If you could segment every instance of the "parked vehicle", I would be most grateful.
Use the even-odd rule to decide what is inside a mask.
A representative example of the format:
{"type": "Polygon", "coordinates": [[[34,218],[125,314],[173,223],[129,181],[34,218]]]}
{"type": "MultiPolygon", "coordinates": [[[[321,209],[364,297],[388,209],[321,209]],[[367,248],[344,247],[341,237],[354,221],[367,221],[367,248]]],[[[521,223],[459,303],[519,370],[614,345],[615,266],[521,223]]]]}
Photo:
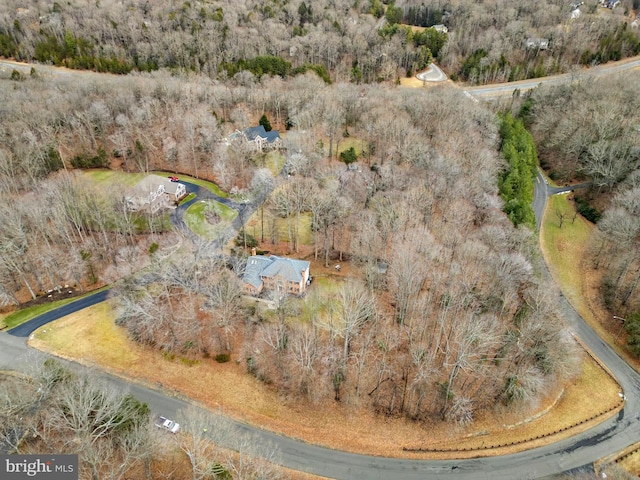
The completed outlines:
{"type": "Polygon", "coordinates": [[[155,426],[169,431],[172,433],[177,433],[180,429],[180,425],[177,423],[163,416],[159,416],[155,423],[155,426]]]}
{"type": "Polygon", "coordinates": [[[178,182],[179,180],[179,178],[175,176],[170,176],[167,178],[169,178],[171,182],[178,182]]]}

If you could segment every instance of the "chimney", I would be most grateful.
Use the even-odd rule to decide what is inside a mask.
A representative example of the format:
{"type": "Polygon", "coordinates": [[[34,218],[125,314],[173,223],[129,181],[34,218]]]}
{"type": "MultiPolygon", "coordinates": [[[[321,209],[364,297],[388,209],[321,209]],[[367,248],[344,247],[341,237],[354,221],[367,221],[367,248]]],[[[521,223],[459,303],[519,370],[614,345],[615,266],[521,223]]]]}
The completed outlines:
{"type": "Polygon", "coordinates": [[[251,249],[251,254],[252,256],[256,256],[256,248],[254,247],[252,248],[251,249]]]}

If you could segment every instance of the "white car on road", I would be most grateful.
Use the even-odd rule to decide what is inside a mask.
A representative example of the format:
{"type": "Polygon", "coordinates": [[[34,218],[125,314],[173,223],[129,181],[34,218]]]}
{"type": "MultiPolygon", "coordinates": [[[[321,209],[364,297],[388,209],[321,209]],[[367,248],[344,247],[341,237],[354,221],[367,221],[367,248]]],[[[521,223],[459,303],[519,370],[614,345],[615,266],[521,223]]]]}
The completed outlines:
{"type": "Polygon", "coordinates": [[[159,416],[155,424],[156,426],[160,428],[165,429],[173,433],[177,433],[180,429],[180,425],[177,423],[173,421],[162,416],[159,416]]]}

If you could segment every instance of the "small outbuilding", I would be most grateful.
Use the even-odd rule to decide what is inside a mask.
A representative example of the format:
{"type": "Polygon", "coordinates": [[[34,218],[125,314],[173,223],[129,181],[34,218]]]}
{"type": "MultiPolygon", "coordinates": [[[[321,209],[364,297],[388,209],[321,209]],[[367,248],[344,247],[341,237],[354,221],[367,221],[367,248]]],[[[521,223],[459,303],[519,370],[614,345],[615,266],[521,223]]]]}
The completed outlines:
{"type": "Polygon", "coordinates": [[[544,38],[540,38],[530,37],[525,40],[525,47],[530,50],[547,50],[549,47],[549,39],[544,38]]]}

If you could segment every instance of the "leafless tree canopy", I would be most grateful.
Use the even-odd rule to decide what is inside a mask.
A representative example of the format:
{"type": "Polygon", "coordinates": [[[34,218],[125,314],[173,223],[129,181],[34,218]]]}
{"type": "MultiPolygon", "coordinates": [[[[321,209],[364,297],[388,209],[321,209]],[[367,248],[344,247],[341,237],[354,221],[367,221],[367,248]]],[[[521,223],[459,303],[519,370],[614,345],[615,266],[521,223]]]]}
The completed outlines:
{"type": "Polygon", "coordinates": [[[243,310],[240,300],[240,285],[238,276],[227,268],[219,258],[187,251],[175,256],[171,260],[163,259],[153,263],[144,276],[130,277],[119,290],[117,324],[124,326],[132,338],[140,343],[153,346],[167,353],[200,356],[207,356],[230,352],[233,348],[232,335],[237,325],[241,323],[243,310]]]}
{"type": "Polygon", "coordinates": [[[640,293],[638,289],[640,266],[640,216],[640,98],[637,93],[640,83],[634,74],[589,82],[578,77],[571,86],[540,89],[532,93],[530,123],[540,147],[543,165],[553,177],[561,181],[591,182],[590,190],[576,190],[575,195],[583,207],[582,212],[592,221],[597,221],[598,228],[591,239],[589,253],[591,267],[602,274],[602,303],[613,315],[624,317],[640,311],[640,293]]]}
{"type": "Polygon", "coordinates": [[[74,281],[86,282],[91,271],[105,281],[126,276],[138,266],[150,265],[149,273],[130,278],[121,291],[119,320],[138,341],[183,355],[234,353],[250,359],[250,370],[290,393],[316,401],[326,397],[368,405],[385,413],[468,422],[476,411],[496,404],[530,404],[571,371],[573,351],[553,307],[554,294],[538,280],[534,238],[525,230],[515,230],[502,213],[495,180],[502,165],[497,153],[498,135],[494,116],[454,90],[409,91],[385,86],[326,85],[312,74],[287,80],[261,79],[252,84],[216,83],[205,77],[179,77],[162,72],[76,83],[54,78],[28,78],[20,82],[3,80],[8,87],[0,90],[5,117],[17,120],[1,123],[5,141],[0,152],[3,191],[21,197],[46,198],[47,217],[34,214],[26,201],[5,206],[8,227],[2,230],[0,247],[8,254],[0,269],[5,301],[17,300],[27,285],[36,293],[72,274],[64,269],[76,266],[74,281]],[[262,210],[285,219],[292,254],[299,248],[303,214],[310,217],[316,256],[328,262],[332,255],[349,257],[360,274],[334,299],[324,299],[305,325],[282,308],[275,323],[258,315],[249,323],[238,297],[237,277],[210,257],[204,243],[190,249],[190,240],[154,231],[144,235],[126,226],[134,222],[110,195],[88,193],[89,184],[76,176],[69,160],[80,154],[92,158],[104,151],[113,167],[135,172],[162,168],[220,180],[224,188],[241,190],[262,200],[264,184],[273,191],[262,210]],[[255,123],[262,113],[293,124],[287,135],[282,124],[285,162],[293,168],[293,177],[264,175],[261,156],[219,140],[236,130],[255,123]],[[349,170],[340,162],[324,157],[329,146],[333,158],[346,129],[362,145],[358,170],[349,170]],[[62,264],[61,242],[79,259],[62,264]],[[150,256],[148,243],[159,242],[160,250],[150,256]],[[59,158],[57,174],[47,160],[59,158]],[[50,107],[28,110],[37,101],[50,107]]]}
{"type": "Polygon", "coordinates": [[[257,445],[250,436],[238,432],[222,418],[195,408],[180,412],[176,419],[181,425],[181,435],[173,435],[154,426],[155,414],[132,396],[102,381],[92,372],[74,373],[55,360],[47,360],[42,364],[34,365],[30,377],[0,376],[0,446],[3,451],[22,454],[41,453],[79,454],[80,478],[121,480],[126,478],[153,479],[171,478],[180,479],[211,478],[212,474],[222,475],[227,473],[227,478],[253,478],[276,479],[283,478],[283,472],[273,464],[279,459],[276,449],[268,445],[257,445]]]}
{"type": "MultiPolygon", "coordinates": [[[[580,15],[574,14],[570,3],[563,0],[543,0],[538,2],[501,0],[478,2],[467,0],[402,0],[392,6],[400,12],[399,21],[413,21],[417,25],[445,24],[449,31],[444,48],[432,46],[425,51],[424,41],[408,40],[407,30],[391,26],[381,1],[296,1],[266,5],[258,0],[168,3],[164,2],[132,2],[75,0],[71,2],[57,2],[6,0],[0,9],[1,53],[24,61],[36,59],[79,68],[92,68],[101,71],[126,72],[133,68],[143,71],[167,68],[198,73],[220,80],[230,76],[224,65],[261,56],[279,57],[291,63],[294,69],[311,65],[323,67],[334,81],[374,82],[394,80],[414,71],[433,55],[452,73],[476,83],[516,80],[568,71],[574,66],[608,62],[639,53],[638,34],[628,26],[629,20],[625,15],[638,6],[631,0],[624,0],[613,12],[599,7],[597,0],[580,3],[580,15]],[[414,15],[419,10],[420,22],[414,15]]],[[[255,82],[255,75],[246,69],[231,75],[234,82],[248,86],[255,82]]],[[[333,110],[325,118],[327,128],[332,131],[344,113],[333,110]]],[[[197,112],[191,119],[194,127],[198,121],[197,112]]]]}

